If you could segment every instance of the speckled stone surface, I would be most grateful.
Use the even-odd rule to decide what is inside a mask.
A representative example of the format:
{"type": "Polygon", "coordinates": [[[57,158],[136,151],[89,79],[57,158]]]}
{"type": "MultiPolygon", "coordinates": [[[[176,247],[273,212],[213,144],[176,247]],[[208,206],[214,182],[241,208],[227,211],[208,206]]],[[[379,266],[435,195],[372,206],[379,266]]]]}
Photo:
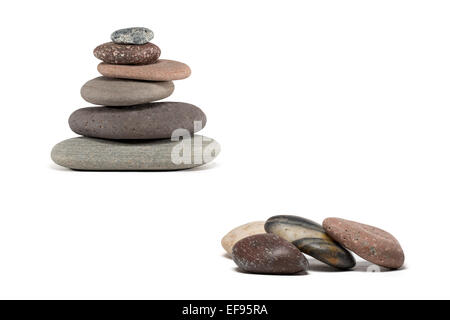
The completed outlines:
{"type": "Polygon", "coordinates": [[[392,235],[385,231],[375,227],[348,220],[337,218],[328,218],[323,221],[323,226],[328,235],[345,247],[358,255],[362,258],[378,265],[388,268],[396,269],[401,267],[404,263],[404,253],[398,241],[392,235]]]}
{"type": "Polygon", "coordinates": [[[117,65],[143,65],[155,63],[158,59],[162,51],[155,44],[149,43],[141,45],[133,45],[117,44],[112,42],[108,42],[98,46],[94,50],[94,56],[106,63],[117,65]]]}
{"type": "Polygon", "coordinates": [[[117,106],[127,106],[143,104],[163,99],[170,96],[174,90],[174,85],[172,81],[156,82],[140,81],[124,79],[118,79],[102,77],[98,77],[85,83],[81,89],[81,95],[86,101],[96,105],[117,106]]]}
{"type": "Polygon", "coordinates": [[[59,165],[68,168],[82,170],[91,170],[100,171],[104,170],[113,171],[134,171],[149,170],[153,171],[168,170],[176,170],[187,169],[203,165],[213,160],[220,153],[220,146],[216,141],[196,134],[193,139],[182,141],[161,140],[151,141],[131,141],[127,142],[121,141],[114,141],[81,137],[65,140],[55,145],[51,153],[51,157],[54,162],[59,165]],[[174,151],[177,154],[179,150],[183,150],[183,155],[187,155],[184,161],[178,161],[179,157],[173,158],[174,151]],[[184,153],[188,148],[182,149],[183,144],[190,147],[190,156],[188,152],[184,153]]]}
{"type": "Polygon", "coordinates": [[[111,34],[111,39],[114,43],[123,44],[136,44],[136,45],[148,43],[153,39],[154,35],[150,29],[142,27],[133,27],[129,28],[120,29],[115,31],[111,34]]]}
{"type": "Polygon", "coordinates": [[[265,227],[266,232],[275,234],[294,244],[300,251],[313,257],[320,261],[337,268],[346,269],[354,267],[356,263],[352,254],[328,236],[322,226],[308,219],[291,215],[280,215],[269,218],[266,222],[265,227]]]}
{"type": "Polygon", "coordinates": [[[232,258],[241,270],[252,273],[269,274],[294,274],[306,271],[308,268],[308,261],[300,251],[291,243],[276,235],[275,234],[259,234],[247,237],[239,241],[233,246],[232,253],[232,258]]]}
{"type": "Polygon", "coordinates": [[[185,79],[190,76],[191,72],[190,68],[185,64],[177,61],[161,59],[152,64],[135,66],[131,65],[119,65],[103,63],[100,63],[97,68],[102,75],[112,78],[120,78],[151,81],[168,81],[185,79]]]}
{"type": "Polygon", "coordinates": [[[255,221],[239,226],[235,228],[229,232],[223,237],[221,242],[222,246],[228,254],[232,254],[232,248],[236,242],[244,238],[252,235],[266,233],[264,229],[265,221],[255,221]]]}
{"type": "Polygon", "coordinates": [[[201,109],[191,104],[179,102],[157,102],[153,103],[120,108],[110,107],[90,107],[79,109],[72,113],[69,119],[69,126],[76,133],[84,136],[107,139],[158,139],[171,138],[173,131],[177,129],[185,129],[191,133],[197,132],[205,126],[206,122],[206,116],[201,109]],[[194,122],[199,122],[197,127],[194,122]]]}

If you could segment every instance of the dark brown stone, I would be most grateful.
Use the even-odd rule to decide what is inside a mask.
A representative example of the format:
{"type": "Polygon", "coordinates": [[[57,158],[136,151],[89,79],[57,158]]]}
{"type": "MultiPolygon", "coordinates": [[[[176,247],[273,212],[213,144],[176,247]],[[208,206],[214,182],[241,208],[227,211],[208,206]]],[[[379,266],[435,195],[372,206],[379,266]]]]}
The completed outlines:
{"type": "Polygon", "coordinates": [[[115,44],[117,43],[110,42],[100,45],[94,49],[94,54],[96,57],[104,62],[109,64],[130,65],[143,65],[155,63],[158,59],[161,53],[160,48],[154,44],[150,43],[139,45],[115,44]]]}
{"type": "Polygon", "coordinates": [[[233,246],[232,255],[234,262],[244,271],[252,273],[271,274],[294,274],[306,271],[308,268],[308,262],[304,256],[293,244],[274,234],[259,234],[247,237],[239,241],[233,246]]]}
{"type": "Polygon", "coordinates": [[[363,224],[356,222],[338,218],[326,218],[323,223],[323,227],[328,235],[343,246],[352,251],[364,259],[375,264],[388,268],[396,269],[401,267],[404,262],[404,253],[398,241],[389,233],[381,229],[368,225],[363,224]]]}
{"type": "Polygon", "coordinates": [[[79,109],[72,113],[69,119],[70,128],[76,133],[82,135],[90,137],[108,139],[160,139],[171,138],[174,130],[179,129],[185,129],[191,134],[198,131],[203,128],[206,123],[206,115],[197,107],[188,103],[176,102],[157,102],[146,104],[121,108],[119,107],[90,107],[79,109]]]}

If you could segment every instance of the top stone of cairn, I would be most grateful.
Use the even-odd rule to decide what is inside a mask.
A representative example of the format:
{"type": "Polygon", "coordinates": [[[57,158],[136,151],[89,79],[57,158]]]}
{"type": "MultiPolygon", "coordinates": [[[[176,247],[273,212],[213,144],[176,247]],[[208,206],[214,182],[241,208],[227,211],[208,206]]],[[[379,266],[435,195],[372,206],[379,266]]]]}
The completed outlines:
{"type": "Polygon", "coordinates": [[[114,43],[119,44],[133,44],[138,45],[145,44],[149,42],[153,39],[154,35],[150,29],[142,27],[133,27],[131,28],[120,29],[115,31],[111,34],[111,39],[114,43]]]}

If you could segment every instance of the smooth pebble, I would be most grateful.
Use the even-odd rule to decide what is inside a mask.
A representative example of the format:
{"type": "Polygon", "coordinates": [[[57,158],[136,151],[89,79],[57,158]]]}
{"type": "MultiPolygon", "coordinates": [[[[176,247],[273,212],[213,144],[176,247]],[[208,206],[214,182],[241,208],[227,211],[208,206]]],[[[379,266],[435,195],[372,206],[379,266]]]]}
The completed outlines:
{"type": "Polygon", "coordinates": [[[129,106],[148,103],[160,100],[168,97],[174,92],[174,85],[172,81],[156,82],[140,81],[124,79],[118,79],[102,77],[98,77],[85,83],[81,89],[81,95],[87,102],[98,105],[113,106],[129,106]]]}
{"type": "Polygon", "coordinates": [[[234,245],[232,251],[232,257],[234,261],[241,270],[251,273],[268,274],[294,274],[304,272],[308,269],[308,261],[300,251],[291,243],[276,235],[275,234],[259,234],[243,238],[234,245]]]}
{"type": "Polygon", "coordinates": [[[130,79],[150,81],[168,81],[185,79],[190,76],[191,72],[189,66],[181,62],[161,59],[152,64],[144,65],[123,65],[100,63],[97,68],[100,73],[106,77],[130,79]]]}
{"type": "Polygon", "coordinates": [[[356,263],[354,258],[351,253],[330,238],[320,224],[314,222],[308,219],[297,216],[289,215],[280,215],[269,218],[265,224],[265,230],[269,233],[273,233],[291,242],[302,252],[336,268],[347,269],[354,267],[356,263]]]}
{"type": "Polygon", "coordinates": [[[403,266],[405,257],[401,246],[397,239],[389,233],[376,227],[352,221],[339,218],[328,218],[323,221],[323,226],[328,235],[343,246],[355,253],[362,258],[377,265],[393,269],[397,269],[403,266]]]}
{"type": "Polygon", "coordinates": [[[98,46],[94,50],[94,56],[106,63],[116,65],[145,65],[155,63],[158,59],[161,53],[160,48],[154,44],[150,43],[142,45],[131,45],[117,44],[112,42],[108,42],[98,46]]]}
{"type": "Polygon", "coordinates": [[[244,238],[252,235],[266,233],[264,229],[265,221],[255,221],[239,226],[235,228],[229,232],[223,237],[221,242],[222,246],[228,254],[232,254],[232,248],[236,242],[244,238]]]}
{"type": "Polygon", "coordinates": [[[123,44],[136,44],[134,45],[144,44],[150,42],[154,37],[154,33],[150,29],[142,27],[132,27],[130,28],[125,28],[114,31],[111,35],[111,39],[114,43],[123,44]]]}
{"type": "Polygon", "coordinates": [[[69,119],[69,126],[76,133],[81,135],[90,137],[116,140],[153,139],[160,139],[171,138],[175,131],[185,131],[189,133],[193,133],[202,129],[206,123],[206,116],[201,109],[191,104],[179,102],[155,102],[153,103],[119,108],[111,107],[89,107],[79,109],[72,113],[69,119]]]}
{"type": "Polygon", "coordinates": [[[126,142],[80,137],[64,140],[53,147],[51,154],[51,158],[56,164],[68,168],[80,170],[107,171],[137,171],[148,170],[152,171],[189,169],[203,165],[213,160],[220,153],[220,145],[212,139],[196,134],[193,138],[180,141],[172,141],[168,139],[152,141],[134,141],[126,142]]]}

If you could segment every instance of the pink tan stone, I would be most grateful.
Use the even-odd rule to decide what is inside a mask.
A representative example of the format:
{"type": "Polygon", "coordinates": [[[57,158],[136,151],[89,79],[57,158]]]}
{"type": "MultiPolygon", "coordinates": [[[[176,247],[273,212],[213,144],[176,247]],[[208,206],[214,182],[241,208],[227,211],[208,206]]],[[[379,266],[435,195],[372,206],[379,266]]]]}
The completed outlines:
{"type": "Polygon", "coordinates": [[[189,66],[181,62],[161,59],[152,64],[144,65],[121,65],[100,63],[97,68],[100,73],[105,77],[130,79],[150,81],[168,81],[185,79],[190,76],[191,72],[189,66]]]}
{"type": "Polygon", "coordinates": [[[328,235],[334,240],[346,248],[352,251],[364,259],[377,265],[393,269],[397,269],[403,266],[404,262],[404,253],[397,239],[389,233],[381,229],[368,225],[352,221],[339,218],[328,218],[323,221],[323,227],[328,235]]]}

